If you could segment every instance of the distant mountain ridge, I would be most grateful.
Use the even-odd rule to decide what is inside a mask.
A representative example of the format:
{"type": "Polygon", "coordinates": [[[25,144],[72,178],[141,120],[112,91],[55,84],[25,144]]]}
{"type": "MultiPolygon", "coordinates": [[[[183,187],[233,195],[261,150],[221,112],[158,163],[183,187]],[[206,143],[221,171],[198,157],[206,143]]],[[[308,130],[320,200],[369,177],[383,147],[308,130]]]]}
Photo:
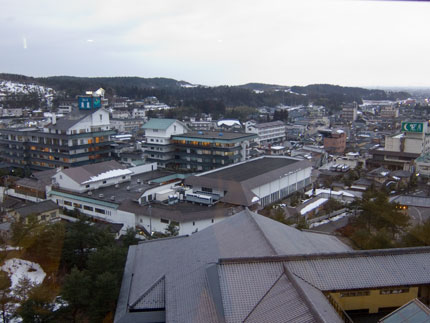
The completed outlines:
{"type": "Polygon", "coordinates": [[[180,81],[169,78],[115,77],[82,77],[66,76],[34,77],[12,74],[0,73],[0,80],[35,84],[51,88],[58,92],[63,93],[67,97],[74,97],[88,90],[95,90],[103,86],[109,96],[114,94],[138,99],[148,96],[155,96],[170,105],[181,106],[191,102],[210,100],[223,102],[227,106],[239,106],[244,105],[254,107],[262,106],[291,105],[309,104],[310,103],[323,105],[331,109],[339,109],[342,104],[353,102],[361,103],[363,99],[372,100],[388,100],[405,99],[411,96],[408,92],[392,92],[379,89],[368,89],[357,87],[345,87],[337,85],[323,84],[315,84],[304,86],[289,86],[259,83],[250,83],[234,86],[214,86],[214,87],[195,85],[185,81],[180,81]]]}

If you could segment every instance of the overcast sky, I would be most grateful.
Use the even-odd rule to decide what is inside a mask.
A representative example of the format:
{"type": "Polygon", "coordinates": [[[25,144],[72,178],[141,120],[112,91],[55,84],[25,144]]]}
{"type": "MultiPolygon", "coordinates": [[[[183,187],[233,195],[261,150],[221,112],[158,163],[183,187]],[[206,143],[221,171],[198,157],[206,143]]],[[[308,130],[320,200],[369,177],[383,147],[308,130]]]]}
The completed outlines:
{"type": "Polygon", "coordinates": [[[327,83],[358,86],[430,86],[430,42],[428,36],[430,29],[430,2],[418,2],[327,0],[258,0],[150,0],[76,0],[70,1],[48,0],[0,0],[0,72],[15,73],[33,76],[68,75],[81,76],[121,76],[168,77],[204,85],[239,84],[251,82],[273,83],[287,85],[304,85],[314,83],[327,83]]]}

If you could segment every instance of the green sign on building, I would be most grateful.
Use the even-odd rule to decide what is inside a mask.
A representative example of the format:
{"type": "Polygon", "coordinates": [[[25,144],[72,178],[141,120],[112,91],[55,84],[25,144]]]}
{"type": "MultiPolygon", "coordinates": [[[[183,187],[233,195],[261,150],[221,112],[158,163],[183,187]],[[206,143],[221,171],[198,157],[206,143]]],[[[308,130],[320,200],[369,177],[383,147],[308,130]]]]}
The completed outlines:
{"type": "Polygon", "coordinates": [[[401,131],[408,132],[415,132],[419,133],[423,132],[423,123],[417,122],[402,122],[401,127],[401,131]]]}

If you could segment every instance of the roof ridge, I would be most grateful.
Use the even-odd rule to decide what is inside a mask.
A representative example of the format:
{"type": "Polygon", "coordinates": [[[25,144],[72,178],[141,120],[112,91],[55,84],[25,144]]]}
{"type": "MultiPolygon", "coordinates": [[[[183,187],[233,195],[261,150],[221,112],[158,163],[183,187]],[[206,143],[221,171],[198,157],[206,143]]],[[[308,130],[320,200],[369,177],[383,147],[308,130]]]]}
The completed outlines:
{"type": "Polygon", "coordinates": [[[311,313],[312,313],[317,322],[324,322],[324,320],[318,310],[317,310],[307,294],[298,283],[295,279],[295,278],[292,272],[284,265],[283,266],[284,270],[283,274],[284,273],[296,290],[299,295],[304,301],[309,308],[311,313]]]}
{"type": "Polygon", "coordinates": [[[222,264],[248,263],[265,262],[279,262],[292,261],[311,260],[341,258],[352,258],[374,256],[383,256],[396,255],[411,254],[430,253],[430,246],[426,246],[422,247],[399,248],[385,249],[361,250],[354,250],[343,252],[316,253],[310,254],[284,255],[278,255],[258,257],[219,258],[219,263],[222,264]]]}
{"type": "Polygon", "coordinates": [[[182,235],[167,237],[162,238],[152,239],[141,241],[138,242],[138,245],[145,244],[152,242],[163,241],[176,239],[181,238],[185,238],[190,236],[187,233],[186,235],[182,235]]]}
{"type": "Polygon", "coordinates": [[[272,285],[260,299],[251,310],[244,319],[243,322],[247,322],[246,321],[257,308],[266,297],[269,293],[285,274],[284,272],[281,272],[280,276],[278,277],[272,285]]]}
{"type": "Polygon", "coordinates": [[[131,304],[129,304],[129,307],[132,308],[135,306],[147,296],[151,291],[155,289],[155,288],[160,282],[164,280],[165,282],[165,274],[163,274],[160,278],[155,281],[146,291],[131,304]]]}
{"type": "Polygon", "coordinates": [[[268,237],[267,237],[265,233],[257,222],[254,217],[254,213],[255,214],[259,216],[263,216],[253,212],[251,212],[247,206],[245,210],[244,210],[248,216],[252,219],[252,223],[256,226],[258,231],[260,232],[267,243],[272,250],[275,255],[277,255],[278,254],[275,248],[268,237]]]}

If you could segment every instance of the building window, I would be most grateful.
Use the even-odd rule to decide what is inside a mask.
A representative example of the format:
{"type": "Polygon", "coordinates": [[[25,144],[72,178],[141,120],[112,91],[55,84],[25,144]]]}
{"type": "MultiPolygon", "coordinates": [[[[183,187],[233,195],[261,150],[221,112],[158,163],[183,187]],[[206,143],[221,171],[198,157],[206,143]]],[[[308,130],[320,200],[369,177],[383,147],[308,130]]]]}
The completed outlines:
{"type": "Polygon", "coordinates": [[[195,226],[195,221],[193,221],[193,226],[195,226]]]}
{"type": "Polygon", "coordinates": [[[85,205],[83,206],[84,210],[91,211],[95,210],[94,209],[94,208],[90,206],[85,205]]]}
{"type": "Polygon", "coordinates": [[[102,214],[106,214],[106,211],[103,209],[95,208],[95,212],[98,213],[102,214]]]}
{"type": "Polygon", "coordinates": [[[101,183],[106,184],[108,182],[105,180],[101,183]]]}
{"type": "Polygon", "coordinates": [[[89,188],[90,186],[90,184],[88,184],[84,187],[89,188]]]}
{"type": "Polygon", "coordinates": [[[168,224],[169,222],[170,221],[162,218],[160,220],[161,223],[165,223],[168,224]]]}
{"type": "Polygon", "coordinates": [[[100,121],[102,121],[103,117],[103,115],[101,114],[98,116],[100,117],[100,121]]]}
{"type": "Polygon", "coordinates": [[[214,219],[211,219],[211,223],[214,223],[214,219]]]}
{"type": "Polygon", "coordinates": [[[405,293],[409,293],[409,288],[391,288],[389,289],[384,289],[380,290],[380,294],[382,295],[395,294],[405,293]]]}
{"type": "Polygon", "coordinates": [[[202,191],[205,192],[212,193],[212,188],[202,187],[202,191]]]}
{"type": "Polygon", "coordinates": [[[368,291],[364,290],[366,291],[358,291],[344,292],[340,293],[340,297],[351,297],[364,296],[368,296],[370,295],[370,291],[366,290],[368,291]]]}
{"type": "Polygon", "coordinates": [[[72,203],[69,201],[64,201],[64,205],[71,206],[72,206],[72,203]]]}

